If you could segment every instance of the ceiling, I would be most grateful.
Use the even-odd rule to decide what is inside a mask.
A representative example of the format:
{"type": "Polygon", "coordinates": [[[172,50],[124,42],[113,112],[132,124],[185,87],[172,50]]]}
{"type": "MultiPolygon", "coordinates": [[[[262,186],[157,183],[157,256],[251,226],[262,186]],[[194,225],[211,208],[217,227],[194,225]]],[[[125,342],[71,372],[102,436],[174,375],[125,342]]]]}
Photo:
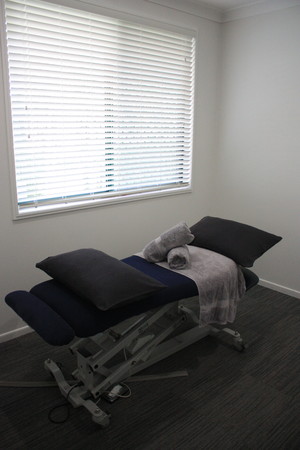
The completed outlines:
{"type": "Polygon", "coordinates": [[[209,6],[213,8],[217,8],[221,10],[225,11],[232,8],[235,8],[243,6],[247,6],[260,3],[262,3],[266,0],[192,0],[192,2],[200,5],[209,6]]]}

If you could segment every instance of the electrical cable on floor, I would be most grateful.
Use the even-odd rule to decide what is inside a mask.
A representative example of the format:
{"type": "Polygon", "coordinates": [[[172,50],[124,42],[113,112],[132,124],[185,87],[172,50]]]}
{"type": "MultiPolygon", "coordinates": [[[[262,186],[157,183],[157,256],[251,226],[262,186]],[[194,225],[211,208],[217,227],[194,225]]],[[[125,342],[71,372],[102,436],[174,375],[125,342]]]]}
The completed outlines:
{"type": "Polygon", "coordinates": [[[126,384],[125,383],[121,383],[119,384],[127,389],[127,393],[125,394],[117,394],[117,397],[122,398],[129,398],[132,394],[131,388],[126,384]]]}
{"type": "Polygon", "coordinates": [[[70,415],[70,404],[68,401],[69,396],[72,390],[77,387],[82,383],[80,382],[81,383],[77,383],[70,388],[66,397],[66,401],[63,403],[57,404],[56,406],[52,407],[48,413],[48,417],[49,421],[55,424],[60,424],[65,423],[68,419],[70,415]],[[66,414],[64,418],[60,420],[57,420],[52,417],[53,412],[63,407],[66,408],[66,414]]]}
{"type": "MultiPolygon", "coordinates": [[[[51,423],[58,424],[62,424],[66,422],[69,418],[70,414],[70,409],[71,405],[68,401],[70,395],[73,389],[83,384],[80,382],[76,382],[75,383],[73,379],[69,384],[74,383],[70,388],[67,394],[66,399],[63,403],[58,404],[51,408],[48,414],[48,418],[51,423]],[[66,408],[66,412],[65,417],[59,420],[53,418],[53,413],[61,408],[66,408]]],[[[14,381],[0,380],[0,387],[29,388],[37,388],[58,387],[57,381],[14,381]]],[[[125,382],[132,382],[147,381],[171,378],[184,376],[188,376],[188,373],[185,369],[180,371],[175,371],[167,373],[160,374],[144,375],[137,375],[129,377],[125,382]]],[[[118,384],[122,386],[128,390],[122,394],[114,393],[114,396],[120,398],[129,398],[132,394],[132,390],[126,383],[122,382],[118,384]]],[[[103,399],[99,397],[99,400],[95,403],[97,404],[103,399]]],[[[103,394],[107,394],[111,391],[108,391],[103,394]]],[[[126,353],[124,356],[126,357],[126,353]]]]}
{"type": "Polygon", "coordinates": [[[125,383],[118,383],[122,386],[126,389],[127,389],[127,390],[126,394],[116,394],[115,393],[116,397],[121,398],[127,398],[131,397],[132,392],[131,391],[130,387],[125,383]]]}
{"type": "Polygon", "coordinates": [[[126,399],[132,396],[132,391],[130,387],[126,384],[124,382],[120,382],[109,390],[103,392],[102,395],[99,399],[99,400],[95,402],[98,405],[99,402],[103,400],[103,399],[112,403],[117,399],[120,398],[126,399]],[[124,392],[121,388],[120,387],[124,388],[124,392]],[[115,391],[117,386],[117,391],[115,391]]]}

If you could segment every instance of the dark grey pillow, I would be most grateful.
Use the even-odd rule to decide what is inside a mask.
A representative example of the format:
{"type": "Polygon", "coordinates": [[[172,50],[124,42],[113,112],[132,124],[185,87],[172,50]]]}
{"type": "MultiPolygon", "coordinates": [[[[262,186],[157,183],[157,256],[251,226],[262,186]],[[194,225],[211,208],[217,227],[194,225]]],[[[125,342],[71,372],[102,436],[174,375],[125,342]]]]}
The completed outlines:
{"type": "Polygon", "coordinates": [[[162,283],[121,261],[101,251],[93,249],[81,249],[49,257],[35,265],[42,270],[68,288],[83,299],[87,300],[93,303],[101,310],[106,310],[126,304],[146,297],[166,287],[162,283]]]}
{"type": "Polygon", "coordinates": [[[282,238],[251,226],[234,221],[225,219],[207,216],[202,219],[190,228],[192,234],[194,234],[195,238],[191,245],[208,249],[214,251],[230,258],[240,265],[246,267],[252,267],[256,259],[263,255],[266,251],[279,242],[282,238]]]}

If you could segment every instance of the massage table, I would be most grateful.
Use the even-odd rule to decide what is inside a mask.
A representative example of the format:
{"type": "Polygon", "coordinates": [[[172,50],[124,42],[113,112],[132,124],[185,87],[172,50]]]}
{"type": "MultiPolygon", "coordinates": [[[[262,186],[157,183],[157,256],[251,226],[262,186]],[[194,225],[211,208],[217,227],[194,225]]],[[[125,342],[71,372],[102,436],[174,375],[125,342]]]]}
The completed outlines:
{"type": "MultiPolygon", "coordinates": [[[[83,302],[81,298],[56,280],[52,279],[39,283],[29,291],[14,291],[7,295],[5,301],[14,311],[50,345],[63,346],[68,345],[77,362],[76,366],[72,374],[74,381],[67,380],[58,364],[49,358],[44,362],[45,369],[54,377],[61,393],[73,407],[83,406],[91,415],[93,421],[103,427],[109,426],[111,416],[99,406],[102,396],[133,375],[201,339],[209,335],[218,335],[222,330],[232,338],[232,342],[238,350],[243,350],[245,345],[239,333],[228,328],[213,324],[199,325],[199,306],[198,289],[194,281],[178,271],[172,271],[160,265],[151,263],[139,256],[135,255],[121,260],[126,264],[164,284],[166,288],[138,301],[103,311],[91,303],[83,302]]],[[[249,269],[241,267],[247,291],[258,283],[258,277],[249,269]]]]}

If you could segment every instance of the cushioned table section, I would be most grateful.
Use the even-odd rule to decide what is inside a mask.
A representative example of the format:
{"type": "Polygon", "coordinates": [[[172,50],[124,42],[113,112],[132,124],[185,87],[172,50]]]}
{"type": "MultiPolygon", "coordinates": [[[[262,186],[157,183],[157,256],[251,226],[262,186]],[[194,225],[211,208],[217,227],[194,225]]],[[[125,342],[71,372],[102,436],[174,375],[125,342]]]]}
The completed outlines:
{"type": "Polygon", "coordinates": [[[30,292],[41,299],[66,321],[74,331],[76,336],[81,337],[85,337],[90,336],[105,330],[110,327],[128,318],[154,308],[183,298],[197,295],[197,288],[194,282],[190,279],[182,275],[152,264],[136,256],[133,256],[123,261],[164,283],[167,288],[139,301],[134,302],[125,306],[106,311],[102,311],[97,308],[91,303],[83,300],[54,280],[50,280],[39,284],[33,287],[30,292]]]}
{"type": "MultiPolygon", "coordinates": [[[[33,287],[30,292],[16,291],[9,294],[6,298],[7,304],[13,308],[19,316],[23,318],[45,341],[53,345],[62,345],[67,344],[75,337],[88,337],[103,331],[128,318],[168,303],[195,296],[198,294],[197,286],[190,278],[146,261],[138,256],[132,256],[123,260],[126,263],[165,284],[168,287],[144,299],[140,300],[119,308],[103,311],[99,310],[95,305],[78,297],[59,283],[53,280],[43,282],[33,287]]],[[[258,277],[248,269],[243,269],[247,289],[258,283],[258,277]]]]}

